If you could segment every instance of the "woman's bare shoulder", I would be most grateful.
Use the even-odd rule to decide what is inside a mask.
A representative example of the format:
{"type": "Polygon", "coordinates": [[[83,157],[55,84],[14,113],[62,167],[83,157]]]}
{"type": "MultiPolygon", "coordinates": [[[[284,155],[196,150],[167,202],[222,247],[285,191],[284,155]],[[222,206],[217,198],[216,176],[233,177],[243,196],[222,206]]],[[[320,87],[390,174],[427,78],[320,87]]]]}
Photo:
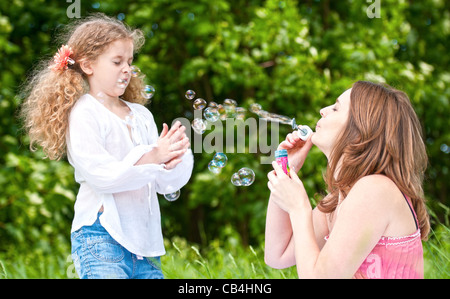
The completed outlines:
{"type": "Polygon", "coordinates": [[[391,179],[384,175],[378,174],[371,175],[365,176],[357,181],[351,189],[349,195],[351,192],[365,195],[364,198],[371,198],[375,197],[380,198],[380,197],[384,198],[388,195],[396,194],[400,192],[396,185],[391,179]]]}

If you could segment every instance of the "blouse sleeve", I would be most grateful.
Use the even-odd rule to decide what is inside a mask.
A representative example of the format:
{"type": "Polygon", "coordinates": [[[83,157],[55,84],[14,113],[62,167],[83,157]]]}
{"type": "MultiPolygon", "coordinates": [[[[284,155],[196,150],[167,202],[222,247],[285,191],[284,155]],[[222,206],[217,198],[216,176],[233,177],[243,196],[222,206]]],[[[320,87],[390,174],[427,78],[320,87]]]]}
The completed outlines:
{"type": "MultiPolygon", "coordinates": [[[[156,192],[160,194],[166,194],[174,192],[180,189],[185,185],[186,185],[190,178],[192,173],[194,160],[193,155],[191,149],[188,149],[184,155],[183,154],[182,160],[174,169],[166,170],[163,166],[155,177],[156,192]]],[[[158,132],[151,113],[148,109],[141,107],[142,111],[146,116],[147,121],[151,122],[150,129],[147,133],[151,138],[153,140],[157,140],[158,136],[158,132]]]]}
{"type": "Polygon", "coordinates": [[[98,193],[114,193],[138,189],[152,181],[163,167],[162,165],[153,164],[139,165],[134,165],[144,154],[152,149],[153,145],[140,145],[135,147],[121,160],[119,160],[107,152],[103,144],[104,143],[98,118],[93,110],[85,109],[73,109],[70,118],[69,132],[67,138],[67,151],[69,161],[75,169],[75,173],[77,182],[85,181],[88,184],[98,193]]]}
{"type": "Polygon", "coordinates": [[[174,192],[182,188],[189,180],[191,176],[193,167],[193,155],[190,149],[183,155],[181,162],[174,168],[170,170],[162,169],[159,174],[156,178],[156,191],[161,194],[166,194],[174,192]]]}

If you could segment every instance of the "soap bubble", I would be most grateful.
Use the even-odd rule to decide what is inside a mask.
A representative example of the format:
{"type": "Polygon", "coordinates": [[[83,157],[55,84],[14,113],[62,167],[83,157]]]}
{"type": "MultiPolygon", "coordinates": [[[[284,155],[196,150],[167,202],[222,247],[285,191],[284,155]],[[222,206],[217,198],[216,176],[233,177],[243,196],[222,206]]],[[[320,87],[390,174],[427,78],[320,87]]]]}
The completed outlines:
{"type": "Polygon", "coordinates": [[[178,199],[181,193],[180,190],[178,190],[172,193],[164,194],[165,199],[169,201],[174,201],[178,199]]]}
{"type": "Polygon", "coordinates": [[[225,99],[223,103],[223,106],[225,110],[226,114],[226,116],[231,118],[235,118],[236,114],[236,109],[237,103],[235,100],[231,99],[225,99]]]}
{"type": "Polygon", "coordinates": [[[128,80],[126,79],[118,79],[117,81],[117,85],[121,88],[125,89],[126,88],[128,84],[128,80]]]}
{"type": "Polygon", "coordinates": [[[248,186],[252,184],[254,182],[255,178],[255,174],[252,169],[244,167],[245,168],[241,168],[238,172],[238,174],[241,180],[242,185],[244,186],[248,186]]]}
{"type": "Polygon", "coordinates": [[[242,168],[237,172],[232,175],[231,180],[232,184],[236,186],[249,186],[254,182],[255,178],[255,174],[252,169],[244,167],[245,168],[242,168]]]}
{"type": "Polygon", "coordinates": [[[257,103],[254,103],[250,105],[250,111],[252,111],[252,112],[257,114],[258,112],[262,110],[262,106],[261,105],[257,103]]]}
{"type": "Polygon", "coordinates": [[[242,184],[241,185],[241,180],[238,174],[239,173],[234,173],[231,177],[231,181],[233,185],[237,186],[241,186],[242,184]]]}
{"type": "Polygon", "coordinates": [[[257,112],[258,116],[262,118],[267,120],[271,117],[271,113],[268,112],[264,110],[261,110],[257,112]]]}
{"type": "Polygon", "coordinates": [[[207,121],[214,122],[218,120],[220,116],[218,109],[213,107],[209,107],[205,109],[203,115],[204,113],[204,116],[207,121]]]}
{"type": "Polygon", "coordinates": [[[226,111],[222,104],[219,104],[218,106],[218,110],[220,115],[220,119],[222,120],[226,120],[227,116],[226,111]]]}
{"type": "Polygon", "coordinates": [[[215,161],[216,160],[211,160],[208,165],[208,168],[212,173],[217,174],[221,172],[222,167],[219,166],[215,161]]]}
{"type": "Polygon", "coordinates": [[[138,77],[141,72],[141,71],[137,66],[133,65],[130,67],[131,71],[131,76],[134,77],[138,77]]]}
{"type": "Polygon", "coordinates": [[[214,155],[214,156],[212,160],[210,161],[208,165],[208,169],[213,173],[216,174],[220,173],[221,169],[227,164],[227,157],[224,153],[218,152],[214,155]]]}
{"type": "Polygon", "coordinates": [[[225,107],[230,107],[234,106],[235,107],[237,106],[237,102],[235,100],[231,99],[225,99],[223,103],[224,107],[227,108],[225,107]]]}
{"type": "Polygon", "coordinates": [[[200,110],[204,108],[205,108],[206,104],[206,101],[205,100],[201,98],[197,98],[194,102],[193,104],[193,108],[196,110],[200,110]]]}
{"type": "Polygon", "coordinates": [[[218,104],[215,102],[214,101],[210,101],[208,104],[208,107],[215,108],[219,109],[218,108],[218,104]]]}
{"type": "Polygon", "coordinates": [[[148,99],[152,98],[155,92],[155,88],[153,86],[149,85],[145,85],[145,86],[141,93],[142,95],[145,99],[148,99]]]}
{"type": "Polygon", "coordinates": [[[194,98],[196,94],[193,90],[187,90],[185,94],[185,97],[190,100],[194,99],[194,98]]]}
{"type": "Polygon", "coordinates": [[[220,152],[217,152],[213,158],[213,160],[215,163],[217,165],[222,168],[227,164],[227,157],[224,153],[220,152]]]}
{"type": "Polygon", "coordinates": [[[275,122],[279,122],[279,123],[292,125],[292,119],[286,116],[277,114],[275,113],[271,113],[267,112],[267,114],[262,111],[261,111],[258,113],[260,117],[267,119],[268,121],[275,122]]]}
{"type": "Polygon", "coordinates": [[[246,109],[242,107],[236,107],[236,119],[244,120],[245,119],[246,109]]]}
{"type": "Polygon", "coordinates": [[[199,134],[203,134],[206,130],[206,121],[200,118],[195,118],[192,122],[191,126],[196,133],[199,134]]]}

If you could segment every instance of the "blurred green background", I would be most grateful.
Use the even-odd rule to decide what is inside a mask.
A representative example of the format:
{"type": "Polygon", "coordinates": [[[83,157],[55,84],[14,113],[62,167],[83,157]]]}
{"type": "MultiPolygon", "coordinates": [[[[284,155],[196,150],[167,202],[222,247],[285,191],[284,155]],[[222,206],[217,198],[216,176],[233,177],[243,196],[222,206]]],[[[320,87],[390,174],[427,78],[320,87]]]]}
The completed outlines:
{"type": "MultiPolygon", "coordinates": [[[[301,123],[313,126],[319,118],[319,109],[333,103],[336,97],[358,80],[385,82],[407,93],[422,123],[429,159],[429,164],[424,185],[433,228],[429,241],[424,243],[426,263],[426,278],[450,277],[449,213],[450,149],[449,57],[450,3],[444,0],[378,0],[379,18],[370,18],[367,9],[372,3],[361,0],[258,1],[192,0],[177,1],[161,0],[150,1],[76,0],[72,3],[61,0],[14,0],[0,2],[0,277],[70,277],[70,229],[75,198],[78,187],[73,178],[73,170],[66,161],[55,162],[44,159],[41,151],[32,154],[16,113],[23,99],[20,94],[21,87],[28,75],[41,59],[52,57],[59,47],[55,37],[77,12],[82,17],[94,12],[104,12],[146,32],[146,43],[134,61],[146,76],[147,82],[155,87],[156,92],[149,105],[159,129],[163,122],[171,123],[177,117],[193,118],[191,102],[184,97],[185,90],[191,89],[207,101],[222,103],[227,97],[236,100],[238,105],[247,109],[251,103],[260,103],[264,110],[296,118],[301,123]]],[[[266,175],[272,166],[259,163],[263,153],[250,153],[228,153],[228,165],[217,176],[208,171],[207,165],[214,154],[197,153],[191,181],[181,190],[181,197],[171,204],[160,195],[163,229],[169,254],[162,261],[167,264],[166,276],[171,277],[290,277],[291,272],[272,272],[264,265],[262,249],[264,240],[265,214],[269,194],[266,175]],[[252,168],[257,177],[250,187],[236,187],[230,183],[231,174],[244,166],[252,168]],[[223,263],[241,268],[222,273],[223,263]],[[236,255],[252,257],[235,262],[236,255]]],[[[325,193],[322,176],[326,166],[326,158],[314,147],[300,174],[313,203],[325,193]]],[[[291,131],[289,126],[281,126],[279,140],[291,131]]],[[[257,117],[248,111],[246,117],[257,117]]]]}

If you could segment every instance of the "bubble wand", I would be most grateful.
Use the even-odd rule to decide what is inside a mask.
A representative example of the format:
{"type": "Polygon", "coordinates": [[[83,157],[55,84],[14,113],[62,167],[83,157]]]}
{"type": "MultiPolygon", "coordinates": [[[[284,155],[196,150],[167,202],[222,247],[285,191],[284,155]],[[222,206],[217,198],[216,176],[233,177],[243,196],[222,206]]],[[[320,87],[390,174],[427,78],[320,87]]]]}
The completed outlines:
{"type": "Polygon", "coordinates": [[[308,137],[312,134],[312,130],[309,126],[305,125],[300,125],[299,127],[296,123],[295,118],[292,118],[291,125],[293,130],[298,130],[296,131],[300,139],[306,141],[308,137]]]}

